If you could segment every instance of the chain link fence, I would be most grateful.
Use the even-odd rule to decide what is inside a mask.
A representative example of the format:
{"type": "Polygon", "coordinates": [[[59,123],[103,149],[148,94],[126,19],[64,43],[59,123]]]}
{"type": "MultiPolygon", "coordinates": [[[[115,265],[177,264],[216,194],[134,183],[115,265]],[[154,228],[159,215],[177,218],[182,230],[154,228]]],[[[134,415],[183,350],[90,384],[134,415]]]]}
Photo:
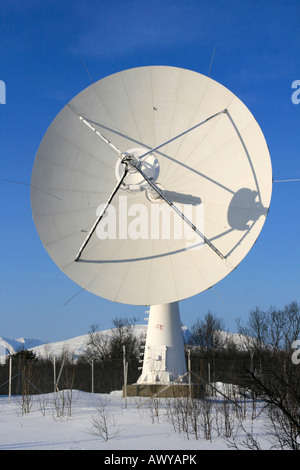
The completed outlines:
{"type": "MultiPolygon", "coordinates": [[[[5,364],[0,366],[0,395],[15,395],[43,393],[49,393],[59,389],[77,389],[82,391],[98,393],[109,393],[115,390],[121,390],[124,383],[124,364],[122,359],[96,360],[90,361],[82,360],[72,361],[60,358],[49,360],[40,360],[36,361],[28,360],[22,360],[11,360],[11,366],[9,358],[5,364]]],[[[127,383],[132,383],[136,382],[140,374],[138,368],[140,365],[137,359],[128,361],[127,383]]]]}
{"type": "MultiPolygon", "coordinates": [[[[75,389],[95,393],[109,393],[115,390],[121,390],[124,384],[125,373],[127,374],[127,385],[136,383],[141,373],[141,364],[138,358],[133,358],[127,361],[128,365],[125,372],[124,358],[107,359],[103,360],[87,358],[82,358],[75,360],[63,356],[59,358],[43,359],[35,359],[13,358],[0,366],[0,395],[14,395],[42,393],[50,393],[58,389],[75,389]]],[[[213,353],[190,353],[191,371],[195,374],[191,380],[195,381],[195,377],[199,377],[202,383],[214,383],[219,382],[243,385],[246,372],[250,370],[263,374],[268,374],[269,367],[275,367],[267,353],[253,358],[247,353],[231,354],[227,352],[219,352],[213,353]]]]}

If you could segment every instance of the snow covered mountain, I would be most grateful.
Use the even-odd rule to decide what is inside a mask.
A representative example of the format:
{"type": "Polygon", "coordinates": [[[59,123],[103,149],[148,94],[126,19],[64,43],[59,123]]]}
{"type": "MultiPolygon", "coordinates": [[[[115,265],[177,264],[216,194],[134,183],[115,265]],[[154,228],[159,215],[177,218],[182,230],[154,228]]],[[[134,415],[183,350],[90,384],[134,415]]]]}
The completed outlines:
{"type": "MultiPolygon", "coordinates": [[[[23,338],[16,339],[0,338],[0,364],[5,363],[7,354],[9,354],[11,347],[12,349],[12,353],[14,353],[21,349],[30,349],[39,357],[59,356],[66,351],[77,357],[84,353],[88,339],[88,334],[83,335],[57,342],[47,343],[37,339],[23,338]]],[[[247,346],[246,345],[245,337],[242,336],[236,333],[220,332],[222,338],[221,342],[225,346],[230,342],[234,343],[241,350],[245,350],[247,346]]],[[[134,332],[139,338],[141,334],[146,334],[147,325],[135,325],[134,332]]],[[[183,328],[183,334],[187,343],[190,336],[188,328],[184,326],[183,328]]],[[[109,329],[98,332],[107,337],[111,336],[113,329],[109,329]]]]}
{"type": "MultiPolygon", "coordinates": [[[[75,358],[83,354],[87,347],[88,334],[78,336],[67,340],[56,342],[39,345],[31,348],[35,353],[39,357],[55,356],[59,357],[64,351],[66,351],[74,355],[75,358]]],[[[142,334],[146,332],[147,325],[135,325],[134,332],[138,337],[142,334]]],[[[113,329],[108,330],[104,330],[98,333],[106,337],[111,337],[113,329]]]]}
{"type": "MultiPolygon", "coordinates": [[[[65,350],[77,357],[84,353],[88,339],[88,334],[83,335],[57,342],[48,343],[35,339],[24,338],[16,339],[0,338],[0,364],[6,362],[6,357],[9,353],[11,348],[11,352],[14,353],[22,349],[30,349],[39,357],[60,356],[65,350]]],[[[135,335],[139,336],[146,331],[147,325],[136,325],[134,328],[135,335]]],[[[105,336],[111,336],[113,329],[100,331],[102,332],[98,332],[105,336]]]]}
{"type": "Polygon", "coordinates": [[[25,349],[30,349],[43,344],[43,341],[37,339],[27,338],[23,338],[11,339],[4,337],[0,337],[0,363],[6,362],[5,361],[6,355],[10,353],[14,353],[20,350],[25,349]]]}

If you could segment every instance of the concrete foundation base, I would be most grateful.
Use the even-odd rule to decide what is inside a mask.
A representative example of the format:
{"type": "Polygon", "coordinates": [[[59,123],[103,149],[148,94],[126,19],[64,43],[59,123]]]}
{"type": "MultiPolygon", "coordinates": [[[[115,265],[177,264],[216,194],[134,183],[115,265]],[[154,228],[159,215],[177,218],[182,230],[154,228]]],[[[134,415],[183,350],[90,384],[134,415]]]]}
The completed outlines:
{"type": "MultiPolygon", "coordinates": [[[[131,385],[127,385],[127,397],[135,396],[136,397],[150,397],[156,394],[161,391],[157,396],[158,397],[168,398],[179,397],[188,397],[190,393],[192,398],[202,398],[204,395],[204,384],[191,384],[191,387],[187,384],[176,384],[172,385],[167,388],[166,385],[148,384],[133,384],[131,385]],[[163,390],[165,388],[167,389],[163,390]]],[[[123,397],[125,397],[125,392],[123,386],[123,397]]]]}

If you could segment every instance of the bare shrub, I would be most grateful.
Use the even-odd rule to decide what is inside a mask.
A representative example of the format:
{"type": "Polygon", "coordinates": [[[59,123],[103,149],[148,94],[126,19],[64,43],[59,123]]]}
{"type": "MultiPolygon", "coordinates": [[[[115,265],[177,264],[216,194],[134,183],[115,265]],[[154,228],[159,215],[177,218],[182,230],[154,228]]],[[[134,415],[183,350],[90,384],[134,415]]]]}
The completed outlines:
{"type": "Polygon", "coordinates": [[[212,426],[214,418],[212,411],[213,411],[212,402],[208,400],[203,400],[192,398],[181,398],[177,397],[167,402],[167,418],[176,433],[185,434],[188,440],[192,437],[197,440],[202,437],[207,440],[212,440],[212,426]]]}
{"type": "Polygon", "coordinates": [[[73,390],[71,389],[66,389],[64,390],[58,390],[54,394],[54,411],[53,415],[54,419],[58,418],[58,419],[71,417],[72,412],[73,394],[73,390]]]}
{"type": "Polygon", "coordinates": [[[116,428],[117,424],[114,416],[107,408],[107,400],[101,401],[97,407],[97,415],[93,416],[90,421],[91,425],[89,432],[92,436],[101,437],[105,441],[115,438],[121,431],[116,428]]]}

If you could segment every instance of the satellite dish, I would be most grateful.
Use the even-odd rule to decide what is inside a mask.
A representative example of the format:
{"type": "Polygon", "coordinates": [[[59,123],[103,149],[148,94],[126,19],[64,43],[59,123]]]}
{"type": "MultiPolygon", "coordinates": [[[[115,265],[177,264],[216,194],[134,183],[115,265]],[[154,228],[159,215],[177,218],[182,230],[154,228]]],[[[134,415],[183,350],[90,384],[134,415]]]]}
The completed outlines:
{"type": "Polygon", "coordinates": [[[33,168],[31,188],[32,211],[37,230],[47,252],[63,272],[84,289],[109,300],[128,304],[158,306],[160,322],[153,320],[156,334],[146,346],[148,366],[144,365],[141,382],[167,382],[184,371],[184,367],[174,374],[168,360],[177,361],[176,340],[169,341],[167,331],[173,330],[170,324],[179,313],[176,303],[210,288],[236,268],[254,244],[263,226],[270,204],[272,185],[272,173],[269,151],[260,127],[248,109],[233,93],[212,79],[189,70],[163,66],[152,66],[125,70],[94,83],[76,96],[64,107],[49,127],[38,149],[33,168]],[[159,346],[166,347],[166,354],[158,353],[159,346]],[[154,355],[160,358],[154,367],[154,355]]]}

